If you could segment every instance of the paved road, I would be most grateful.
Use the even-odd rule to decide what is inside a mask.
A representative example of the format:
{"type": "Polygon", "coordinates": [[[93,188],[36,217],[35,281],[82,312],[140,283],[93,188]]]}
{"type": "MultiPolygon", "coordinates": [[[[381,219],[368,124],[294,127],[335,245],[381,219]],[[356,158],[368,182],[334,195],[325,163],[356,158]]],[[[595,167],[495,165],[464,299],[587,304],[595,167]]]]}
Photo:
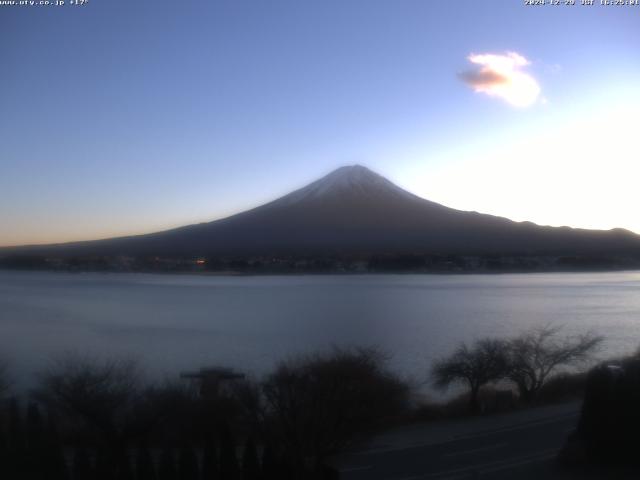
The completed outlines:
{"type": "Polygon", "coordinates": [[[556,476],[553,459],[576,424],[579,411],[579,403],[561,405],[490,417],[451,422],[441,422],[411,427],[390,432],[375,439],[364,449],[350,454],[341,459],[341,478],[348,480],[409,480],[510,479],[544,478],[548,480],[556,476]]]}

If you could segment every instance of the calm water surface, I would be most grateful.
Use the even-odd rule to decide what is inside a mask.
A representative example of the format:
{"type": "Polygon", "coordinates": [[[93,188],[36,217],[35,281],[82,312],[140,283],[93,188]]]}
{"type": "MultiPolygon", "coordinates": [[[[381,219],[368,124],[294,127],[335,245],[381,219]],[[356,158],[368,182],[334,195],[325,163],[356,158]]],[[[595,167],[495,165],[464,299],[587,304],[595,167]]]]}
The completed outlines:
{"type": "Polygon", "coordinates": [[[640,345],[640,272],[483,275],[276,276],[230,277],[179,275],[24,272],[0,271],[0,356],[9,360],[16,384],[26,384],[32,373],[44,368],[52,355],[71,350],[101,355],[122,354],[138,356],[151,373],[173,375],[184,369],[220,364],[260,373],[267,371],[280,359],[288,355],[340,345],[377,345],[392,354],[392,367],[418,380],[424,379],[431,360],[450,351],[458,342],[486,335],[510,336],[535,325],[561,324],[569,334],[592,330],[607,336],[602,356],[632,352],[640,345]]]}

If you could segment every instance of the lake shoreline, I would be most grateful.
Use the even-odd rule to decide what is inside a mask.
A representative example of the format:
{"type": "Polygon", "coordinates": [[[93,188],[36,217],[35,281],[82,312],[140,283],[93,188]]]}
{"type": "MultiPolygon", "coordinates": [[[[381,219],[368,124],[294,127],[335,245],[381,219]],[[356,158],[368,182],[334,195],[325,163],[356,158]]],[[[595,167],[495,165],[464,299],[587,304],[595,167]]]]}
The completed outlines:
{"type": "Polygon", "coordinates": [[[109,274],[142,274],[186,276],[237,277],[287,277],[306,276],[310,277],[337,276],[351,277],[356,276],[374,276],[395,275],[401,276],[408,275],[451,276],[460,275],[464,276],[487,275],[493,276],[510,275],[561,274],[574,274],[583,273],[587,274],[602,273],[625,273],[640,272],[640,266],[606,269],[548,269],[494,270],[488,269],[466,270],[433,270],[415,271],[411,270],[389,271],[261,271],[232,271],[176,270],[167,271],[159,270],[98,270],[42,269],[12,268],[0,267],[0,272],[16,272],[85,274],[86,273],[109,274]]]}

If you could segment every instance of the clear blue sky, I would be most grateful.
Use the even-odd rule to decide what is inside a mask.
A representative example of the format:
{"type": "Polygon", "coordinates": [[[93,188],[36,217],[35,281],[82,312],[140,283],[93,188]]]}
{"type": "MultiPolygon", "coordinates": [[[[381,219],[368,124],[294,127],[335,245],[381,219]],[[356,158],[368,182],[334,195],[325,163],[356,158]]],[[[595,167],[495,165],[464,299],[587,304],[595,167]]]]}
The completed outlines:
{"type": "Polygon", "coordinates": [[[640,100],[640,7],[524,6],[522,0],[448,1],[408,0],[226,0],[194,1],[90,0],[86,6],[0,6],[0,245],[87,239],[146,232],[225,216],[270,200],[343,164],[363,163],[418,195],[452,206],[547,224],[602,228],[625,227],[639,232],[637,173],[640,100]]]}

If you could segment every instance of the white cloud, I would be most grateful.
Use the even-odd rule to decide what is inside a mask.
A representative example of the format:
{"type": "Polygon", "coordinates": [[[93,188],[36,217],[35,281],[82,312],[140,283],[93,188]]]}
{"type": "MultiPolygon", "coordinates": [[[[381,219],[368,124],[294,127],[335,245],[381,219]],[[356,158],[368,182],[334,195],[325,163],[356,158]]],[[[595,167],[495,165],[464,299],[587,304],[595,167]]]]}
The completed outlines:
{"type": "Polygon", "coordinates": [[[541,90],[537,81],[528,73],[522,70],[531,64],[525,57],[515,52],[508,52],[504,54],[472,54],[467,57],[470,62],[474,64],[476,68],[460,74],[460,78],[476,92],[500,98],[517,107],[527,107],[532,105],[538,100],[541,90]]]}

